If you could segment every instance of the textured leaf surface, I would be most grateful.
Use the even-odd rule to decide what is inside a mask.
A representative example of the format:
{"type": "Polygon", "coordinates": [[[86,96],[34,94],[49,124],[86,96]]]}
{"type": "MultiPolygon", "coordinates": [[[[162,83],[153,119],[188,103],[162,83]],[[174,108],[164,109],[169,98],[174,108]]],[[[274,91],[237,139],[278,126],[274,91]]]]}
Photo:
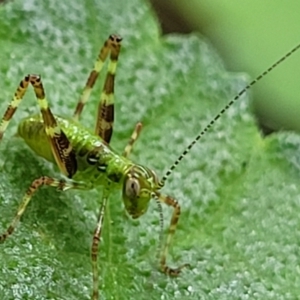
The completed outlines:
{"type": "MultiPolygon", "coordinates": [[[[280,134],[264,140],[259,135],[248,107],[250,100],[243,96],[220,120],[182,162],[169,179],[163,191],[177,198],[182,207],[182,214],[169,259],[170,264],[190,263],[192,267],[176,278],[169,278],[158,271],[155,256],[158,243],[159,229],[158,213],[153,202],[147,214],[134,222],[125,216],[119,191],[114,191],[107,210],[99,263],[101,271],[101,293],[104,299],[294,299],[298,297],[299,279],[299,215],[300,208],[298,147],[300,140],[296,135],[280,134]]],[[[112,146],[121,153],[137,121],[143,121],[144,127],[131,159],[155,169],[161,176],[187,145],[209,121],[247,82],[247,77],[228,74],[211,46],[196,35],[159,37],[158,27],[148,7],[141,0],[119,1],[24,1],[18,0],[0,7],[0,112],[4,111],[20,80],[26,73],[37,73],[42,75],[49,101],[54,112],[60,115],[71,115],[80,92],[100,47],[108,34],[116,32],[125,37],[117,74],[116,97],[116,123],[112,146]]],[[[91,238],[101,200],[101,186],[96,190],[86,192],[70,191],[63,193],[47,188],[38,192],[30,204],[16,231],[0,248],[0,299],[90,299],[92,281],[90,257],[91,238]]],[[[14,136],[18,120],[38,110],[31,90],[25,98],[1,144],[0,203],[0,228],[4,230],[12,218],[26,189],[34,178],[44,175],[59,177],[57,169],[33,154],[20,139],[14,136]]],[[[82,123],[92,129],[94,125],[95,111],[101,88],[98,84],[84,112],[82,123]]],[[[170,217],[169,208],[164,208],[165,228],[170,217]]]]}

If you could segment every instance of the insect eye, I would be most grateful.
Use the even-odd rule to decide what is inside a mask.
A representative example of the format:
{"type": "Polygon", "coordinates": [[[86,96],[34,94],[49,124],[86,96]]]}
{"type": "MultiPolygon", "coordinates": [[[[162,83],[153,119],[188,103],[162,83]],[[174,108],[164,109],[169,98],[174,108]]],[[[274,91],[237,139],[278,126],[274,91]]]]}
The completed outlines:
{"type": "Polygon", "coordinates": [[[140,192],[140,185],[137,179],[133,178],[129,178],[126,182],[125,191],[127,197],[131,198],[135,198],[139,196],[140,192]]]}

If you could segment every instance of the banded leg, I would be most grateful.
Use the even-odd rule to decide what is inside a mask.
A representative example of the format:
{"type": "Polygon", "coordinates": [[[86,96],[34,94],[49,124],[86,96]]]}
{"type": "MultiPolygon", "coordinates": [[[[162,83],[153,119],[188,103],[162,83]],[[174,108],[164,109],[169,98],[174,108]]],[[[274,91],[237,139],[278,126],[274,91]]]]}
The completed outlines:
{"type": "Polygon", "coordinates": [[[135,142],[138,138],[142,128],[142,123],[140,122],[139,121],[136,125],[134,130],[127,145],[126,146],[122,155],[125,157],[128,157],[130,154],[132,150],[133,146],[135,142]]]}
{"type": "Polygon", "coordinates": [[[93,69],[90,73],[85,86],[76,107],[73,117],[75,120],[79,120],[79,118],[85,105],[89,98],[93,87],[98,77],[98,76],[102,69],[105,61],[108,55],[111,48],[112,39],[110,36],[105,42],[101,49],[99,53],[93,69]]]}
{"type": "Polygon", "coordinates": [[[94,232],[93,236],[93,240],[91,250],[92,265],[93,279],[93,290],[92,299],[94,300],[98,300],[99,296],[99,282],[98,261],[98,256],[99,244],[101,236],[102,228],[104,219],[105,209],[107,204],[109,191],[109,184],[104,190],[103,199],[99,212],[97,221],[97,225],[94,232]]]}
{"type": "Polygon", "coordinates": [[[73,188],[78,189],[84,189],[88,188],[81,183],[73,182],[68,182],[64,180],[59,180],[52,178],[44,176],[41,177],[33,181],[28,189],[21,202],[19,206],[16,214],[6,231],[2,234],[0,236],[0,243],[4,242],[13,232],[17,225],[21,217],[25,211],[31,199],[34,194],[40,187],[45,185],[55,187],[63,191],[73,188]]]}
{"type": "Polygon", "coordinates": [[[3,117],[0,124],[0,141],[10,121],[18,107],[28,87],[29,83],[33,86],[36,97],[40,108],[44,123],[46,133],[49,139],[53,155],[60,170],[69,177],[73,176],[77,169],[77,163],[74,151],[68,139],[57,123],[48,105],[48,102],[45,96],[45,93],[40,75],[27,75],[20,83],[18,88],[3,117]]]}
{"type": "Polygon", "coordinates": [[[9,124],[9,123],[18,107],[28,87],[29,82],[28,82],[25,77],[20,83],[15,93],[13,98],[9,104],[9,105],[1,120],[0,127],[0,142],[2,139],[5,131],[9,124]]]}
{"type": "Polygon", "coordinates": [[[189,267],[189,264],[184,264],[180,266],[177,268],[172,268],[168,267],[166,263],[166,259],[171,242],[177,226],[181,211],[179,203],[174,199],[169,196],[165,196],[160,194],[157,194],[158,200],[163,203],[167,204],[169,206],[173,207],[173,212],[170,223],[169,230],[167,237],[167,240],[161,254],[160,261],[160,268],[162,272],[172,276],[178,276],[181,271],[184,267],[189,267]]]}
{"type": "Polygon", "coordinates": [[[108,145],[112,135],[113,130],[114,112],[114,85],[115,75],[119,53],[120,53],[121,42],[122,38],[116,35],[111,35],[109,39],[110,41],[110,60],[108,66],[107,73],[100,99],[100,102],[98,108],[98,112],[95,130],[95,133],[101,137],[108,145]]]}

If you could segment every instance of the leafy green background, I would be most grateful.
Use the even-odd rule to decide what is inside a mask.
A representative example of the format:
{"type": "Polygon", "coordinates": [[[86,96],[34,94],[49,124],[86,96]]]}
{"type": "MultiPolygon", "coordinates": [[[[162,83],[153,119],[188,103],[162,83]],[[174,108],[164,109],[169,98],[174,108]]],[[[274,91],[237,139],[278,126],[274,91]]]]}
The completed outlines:
{"type": "MultiPolygon", "coordinates": [[[[299,135],[283,133],[262,140],[249,109],[249,98],[243,97],[219,121],[198,145],[193,149],[168,180],[164,192],[177,198],[182,207],[182,213],[169,258],[170,264],[190,263],[192,267],[186,270],[177,278],[168,277],[158,271],[155,257],[159,233],[158,213],[153,202],[147,214],[134,221],[125,216],[119,191],[113,193],[107,210],[99,263],[101,270],[101,293],[103,299],[297,299],[299,292],[299,213],[300,209],[298,148],[300,143],[299,135]]],[[[57,1],[17,0],[0,7],[0,111],[4,111],[20,79],[27,73],[42,74],[48,98],[55,113],[63,115],[71,114],[100,46],[110,33],[117,32],[125,37],[118,69],[116,92],[116,124],[112,144],[116,151],[122,151],[137,121],[143,121],[144,128],[131,159],[154,169],[162,175],[192,139],[209,121],[250,79],[246,76],[227,73],[216,53],[207,41],[197,35],[159,37],[158,25],[147,5],[142,0],[118,1],[57,1]]],[[[91,289],[90,244],[101,197],[101,186],[96,190],[86,192],[70,191],[63,193],[47,188],[39,191],[30,204],[16,231],[0,248],[0,299],[90,299],[91,289]]],[[[0,226],[3,231],[12,218],[23,194],[33,179],[42,175],[59,176],[56,168],[34,155],[21,140],[14,136],[18,120],[38,110],[32,91],[29,91],[6,134],[1,146],[0,167],[0,226]]],[[[99,82],[84,112],[82,123],[93,129],[96,103],[102,86],[99,82]]],[[[170,210],[164,207],[165,227],[170,217],[170,210]]]]}

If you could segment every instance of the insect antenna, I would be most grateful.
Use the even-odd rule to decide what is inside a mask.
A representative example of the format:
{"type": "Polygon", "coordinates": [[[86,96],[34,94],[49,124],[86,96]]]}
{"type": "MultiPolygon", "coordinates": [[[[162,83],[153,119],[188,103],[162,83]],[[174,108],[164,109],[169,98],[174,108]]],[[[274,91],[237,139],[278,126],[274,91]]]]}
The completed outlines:
{"type": "Polygon", "coordinates": [[[258,76],[252,81],[235,96],[232,100],[228,102],[226,106],[218,113],[215,116],[206,126],[196,137],[185,149],[182,153],[172,165],[162,178],[159,183],[160,187],[164,186],[165,182],[170,175],[182,160],[189,152],[193,147],[205,134],[223,114],[249,89],[280,64],[300,48],[300,44],[298,44],[286,54],[277,61],[266,70],[258,76]]]}

